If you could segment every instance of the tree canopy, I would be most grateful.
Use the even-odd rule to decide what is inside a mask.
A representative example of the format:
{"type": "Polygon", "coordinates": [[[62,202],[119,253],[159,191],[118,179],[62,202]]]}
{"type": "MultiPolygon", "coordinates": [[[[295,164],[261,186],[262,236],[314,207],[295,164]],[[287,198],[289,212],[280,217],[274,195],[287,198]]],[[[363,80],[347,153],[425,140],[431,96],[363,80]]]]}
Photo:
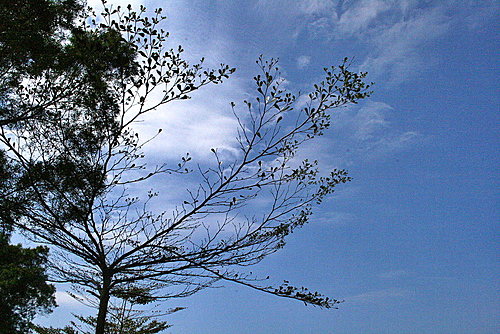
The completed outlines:
{"type": "Polygon", "coordinates": [[[288,283],[270,285],[263,279],[240,269],[256,264],[285,245],[285,239],[292,231],[308,222],[314,208],[340,184],[350,180],[345,170],[334,170],[327,174],[319,173],[317,161],[297,161],[296,152],[302,144],[319,136],[330,126],[330,111],[367,97],[369,86],[363,81],[367,73],[351,72],[347,58],[337,67],[325,68],[324,79],[313,87],[304,106],[298,106],[296,95],[286,89],[276,60],[260,58],[256,62],[260,73],[254,77],[255,96],[240,104],[232,103],[228,108],[239,124],[236,153],[229,155],[213,147],[211,161],[193,162],[189,154],[180,158],[178,164],[151,164],[144,153],[144,146],[154,138],[142,138],[133,125],[145,115],[172,101],[190,98],[190,94],[206,85],[223,83],[236,69],[223,64],[214,69],[204,68],[203,60],[191,66],[184,58],[182,47],[167,48],[168,33],[161,29],[162,16],[160,8],[148,17],[144,6],[139,9],[106,7],[100,16],[83,10],[71,1],[45,1],[60,17],[44,14],[35,29],[45,43],[33,49],[18,49],[10,36],[3,46],[14,56],[2,60],[3,67],[0,124],[0,140],[7,153],[3,157],[12,177],[7,220],[31,239],[52,248],[50,267],[52,280],[71,283],[78,293],[86,293],[85,300],[96,307],[95,333],[104,333],[110,310],[120,301],[132,300],[141,305],[155,300],[188,296],[221,280],[235,282],[263,292],[327,308],[334,307],[339,301],[288,283]],[[173,210],[156,212],[149,204],[161,195],[153,189],[144,192],[150,181],[165,182],[174,177],[197,178],[197,185],[186,190],[185,197],[173,210]],[[257,197],[266,199],[257,212],[250,210],[257,197]],[[53,42],[57,46],[46,55],[45,51],[53,42]],[[30,205],[21,205],[13,199],[21,199],[30,205]],[[57,11],[64,5],[70,6],[61,12],[57,11]]]}
{"type": "MultiPolygon", "coordinates": [[[[19,1],[1,1],[0,6],[0,124],[3,132],[17,125],[19,121],[39,116],[37,110],[20,107],[12,98],[28,76],[36,76],[49,69],[56,67],[57,59],[62,51],[60,32],[64,29],[72,29],[75,18],[83,7],[77,1],[69,0],[64,1],[23,0],[19,1]]],[[[0,328],[2,333],[27,333],[37,312],[50,312],[55,305],[55,287],[47,283],[47,275],[46,268],[48,252],[47,247],[24,248],[20,245],[10,245],[9,240],[14,226],[22,216],[20,212],[28,208],[32,200],[22,191],[21,175],[24,171],[20,166],[13,162],[11,158],[4,150],[0,149],[0,328]]]]}
{"type": "Polygon", "coordinates": [[[44,247],[28,248],[24,248],[19,245],[9,245],[7,236],[3,234],[0,237],[0,333],[10,334],[15,333],[28,333],[33,319],[36,313],[43,312],[49,312],[56,305],[54,296],[55,286],[46,283],[47,277],[45,266],[47,261],[48,249],[44,247]]]}

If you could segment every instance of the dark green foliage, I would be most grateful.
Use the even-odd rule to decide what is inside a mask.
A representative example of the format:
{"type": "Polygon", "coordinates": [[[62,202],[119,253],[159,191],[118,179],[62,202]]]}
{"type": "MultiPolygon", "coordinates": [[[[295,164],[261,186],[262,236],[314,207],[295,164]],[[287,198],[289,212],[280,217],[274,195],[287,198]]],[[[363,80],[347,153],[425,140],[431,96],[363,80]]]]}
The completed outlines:
{"type": "Polygon", "coordinates": [[[79,0],[18,0],[12,1],[2,0],[0,4],[0,51],[1,57],[0,66],[4,69],[8,66],[14,66],[20,71],[37,71],[42,70],[53,63],[55,57],[62,47],[60,43],[61,35],[61,29],[71,29],[75,19],[83,7],[79,0]]]}
{"type": "Polygon", "coordinates": [[[64,29],[72,29],[74,21],[83,8],[78,0],[26,0],[6,1],[0,1],[0,125],[13,124],[19,121],[31,118],[38,114],[39,110],[19,108],[19,105],[10,100],[11,96],[22,84],[23,79],[32,76],[39,76],[48,69],[58,67],[58,60],[63,52],[64,47],[61,43],[64,29]]]}
{"type": "Polygon", "coordinates": [[[0,237],[0,333],[4,334],[27,333],[32,320],[37,312],[50,312],[52,308],[56,306],[54,295],[55,290],[54,286],[46,283],[47,277],[45,270],[47,259],[48,249],[44,247],[28,248],[24,248],[19,245],[10,245],[6,236],[2,234],[0,237]]]}
{"type": "Polygon", "coordinates": [[[20,245],[9,245],[9,237],[12,232],[15,222],[20,219],[21,213],[26,210],[30,202],[22,188],[19,182],[18,168],[13,164],[4,151],[0,150],[0,334],[27,333],[35,314],[41,312],[50,312],[55,305],[54,295],[55,287],[46,283],[47,277],[46,270],[48,249],[44,247],[24,248],[20,245]]]}
{"type": "Polygon", "coordinates": [[[14,220],[18,218],[15,210],[25,205],[25,201],[20,198],[21,195],[16,186],[16,181],[15,177],[16,173],[15,167],[10,162],[4,151],[0,150],[0,234],[9,235],[12,231],[14,220]]]}
{"type": "MultiPolygon", "coordinates": [[[[82,3],[76,0],[24,0],[22,1],[3,1],[0,6],[0,124],[13,127],[26,126],[35,120],[50,129],[56,123],[67,116],[55,110],[54,105],[75,109],[71,115],[71,121],[80,120],[76,125],[82,126],[82,117],[92,121],[86,123],[86,127],[73,134],[73,139],[79,136],[96,137],[102,139],[102,131],[111,129],[117,111],[116,98],[108,83],[118,76],[129,75],[135,71],[135,49],[115,29],[88,30],[85,25],[74,21],[84,13],[82,3]],[[23,80],[30,80],[32,85],[23,84],[23,80]]],[[[87,146],[97,143],[91,140],[81,140],[80,143],[86,142],[87,146]]]]}

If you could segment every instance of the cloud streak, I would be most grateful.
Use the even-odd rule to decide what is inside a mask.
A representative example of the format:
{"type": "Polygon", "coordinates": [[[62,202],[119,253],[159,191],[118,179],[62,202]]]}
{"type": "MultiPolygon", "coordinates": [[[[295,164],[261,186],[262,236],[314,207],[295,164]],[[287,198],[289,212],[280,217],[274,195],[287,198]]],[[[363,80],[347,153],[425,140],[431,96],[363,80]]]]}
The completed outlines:
{"type": "Polygon", "coordinates": [[[436,65],[436,59],[429,58],[432,44],[451,31],[454,26],[466,24],[472,29],[477,28],[498,9],[498,5],[490,0],[478,4],[472,1],[462,1],[452,0],[431,2],[418,0],[359,0],[355,1],[339,0],[314,0],[280,1],[260,0],[256,9],[264,13],[267,21],[274,22],[275,29],[293,31],[288,35],[283,33],[283,38],[289,38],[289,43],[302,39],[313,38],[322,42],[342,45],[346,40],[354,48],[361,63],[360,69],[369,72],[373,79],[383,80],[387,84],[399,84],[411,79],[423,70],[431,68],[436,65]]]}
{"type": "Polygon", "coordinates": [[[379,278],[384,279],[397,279],[408,275],[408,272],[404,270],[393,270],[395,271],[384,272],[377,275],[379,278]]]}
{"type": "Polygon", "coordinates": [[[411,295],[411,291],[399,288],[389,288],[386,289],[368,292],[345,298],[347,303],[361,304],[374,303],[385,303],[390,300],[399,299],[407,297],[411,295]]]}
{"type": "Polygon", "coordinates": [[[372,101],[368,101],[359,107],[353,107],[342,110],[335,114],[332,119],[332,138],[326,139],[330,144],[321,145],[313,150],[316,155],[318,151],[324,151],[326,146],[327,151],[323,152],[324,157],[333,156],[337,165],[347,167],[356,162],[365,161],[384,158],[390,155],[406,149],[419,142],[423,139],[423,135],[415,131],[402,131],[395,125],[392,119],[392,115],[394,111],[393,107],[383,102],[372,101]]]}

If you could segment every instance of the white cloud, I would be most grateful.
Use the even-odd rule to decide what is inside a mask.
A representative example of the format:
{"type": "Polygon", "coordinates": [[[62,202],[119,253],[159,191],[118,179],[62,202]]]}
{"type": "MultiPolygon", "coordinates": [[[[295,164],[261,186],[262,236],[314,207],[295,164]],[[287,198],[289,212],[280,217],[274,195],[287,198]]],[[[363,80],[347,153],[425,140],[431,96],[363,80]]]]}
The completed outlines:
{"type": "Polygon", "coordinates": [[[383,102],[369,101],[359,108],[352,108],[338,113],[333,123],[333,130],[340,134],[341,137],[347,138],[343,145],[352,148],[345,155],[353,158],[356,156],[366,159],[380,158],[408,147],[415,143],[421,137],[416,131],[398,131],[390,120],[393,110],[391,106],[383,102]]]}
{"type": "Polygon", "coordinates": [[[387,1],[379,0],[365,0],[361,1],[355,2],[353,6],[349,8],[336,20],[335,24],[340,32],[345,33],[359,33],[363,31],[382,13],[392,7],[387,1]]]}
{"type": "Polygon", "coordinates": [[[298,1],[300,10],[304,13],[310,15],[317,15],[327,13],[334,13],[336,1],[330,0],[301,0],[303,1],[298,1]]]}
{"type": "Polygon", "coordinates": [[[493,20],[498,10],[498,2],[493,0],[476,1],[466,0],[427,1],[421,0],[359,0],[353,1],[341,0],[260,0],[256,6],[256,13],[266,25],[266,29],[270,28],[283,39],[287,41],[286,45],[298,43],[298,39],[315,38],[324,42],[342,45],[346,41],[355,49],[363,71],[368,71],[372,80],[389,84],[398,84],[408,80],[425,70],[436,66],[438,56],[434,56],[429,46],[441,37],[452,30],[453,26],[465,25],[474,30],[489,20],[493,20]]]}
{"type": "MultiPolygon", "coordinates": [[[[380,0],[348,2],[310,0],[298,1],[272,1],[260,0],[256,6],[271,21],[280,10],[280,24],[290,16],[308,16],[308,21],[331,29],[330,33],[341,31],[354,36],[372,48],[362,67],[380,75],[404,76],[413,70],[413,65],[419,60],[415,50],[430,35],[435,34],[435,24],[441,24],[442,12],[427,10],[415,13],[415,0],[399,1],[380,0]]],[[[240,102],[248,90],[248,82],[236,77],[221,85],[204,88],[194,94],[192,100],[172,103],[146,116],[143,123],[135,125],[143,138],[155,135],[160,127],[164,130],[147,148],[146,153],[152,153],[155,159],[162,157],[175,159],[189,151],[194,158],[205,159],[211,156],[210,148],[218,148],[231,154],[235,153],[237,123],[232,114],[229,105],[230,101],[240,102]]],[[[333,130],[340,133],[339,140],[332,145],[326,137],[305,147],[304,151],[311,151],[329,161],[328,165],[333,167],[337,163],[344,166],[353,160],[378,158],[409,146],[419,138],[419,134],[413,131],[395,131],[389,119],[392,107],[384,103],[372,101],[357,109],[345,109],[334,117],[333,130]]],[[[172,1],[167,3],[155,2],[145,4],[151,9],[161,4],[167,17],[166,29],[173,32],[169,40],[169,46],[181,44],[185,47],[187,56],[191,61],[207,55],[209,65],[216,65],[220,62],[232,63],[236,58],[231,51],[240,47],[217,22],[207,23],[203,5],[194,8],[182,1],[172,1]]],[[[311,55],[302,55],[295,59],[299,68],[306,68],[311,62],[311,55]]],[[[300,96],[298,104],[304,103],[305,98],[300,96]]]]}
{"type": "MultiPolygon", "coordinates": [[[[426,44],[435,40],[449,30],[451,17],[448,9],[453,6],[447,2],[424,6],[418,0],[369,0],[347,1],[321,1],[303,0],[288,5],[286,11],[286,20],[292,22],[302,22],[293,36],[297,38],[301,36],[300,31],[307,31],[310,35],[336,43],[350,37],[350,43],[356,45],[362,56],[361,60],[362,64],[361,69],[369,72],[372,78],[383,78],[386,83],[400,83],[419,73],[420,69],[432,66],[433,62],[423,58],[421,48],[426,44]]],[[[261,1],[269,10],[277,12],[279,8],[271,6],[268,1],[261,1]]]]}
{"type": "MultiPolygon", "coordinates": [[[[348,168],[354,164],[375,160],[384,159],[396,153],[406,150],[423,142],[426,138],[416,131],[400,129],[393,116],[396,112],[392,106],[382,102],[372,101],[367,101],[358,106],[353,106],[336,110],[333,114],[331,119],[332,125],[330,129],[326,131],[324,135],[304,143],[293,160],[297,162],[306,159],[319,161],[319,169],[323,172],[328,172],[336,168],[348,168]]],[[[297,106],[303,106],[307,100],[306,97],[298,97],[297,106]]],[[[338,217],[318,217],[320,221],[335,221],[338,217]]],[[[356,217],[344,217],[339,218],[343,223],[356,217]]]]}
{"type": "Polygon", "coordinates": [[[164,131],[146,147],[146,153],[165,156],[167,158],[176,158],[189,152],[195,158],[206,158],[211,156],[210,148],[216,148],[234,153],[238,125],[236,120],[232,115],[229,103],[232,99],[233,93],[239,91],[239,87],[234,87],[234,91],[232,92],[230,87],[234,86],[228,83],[227,87],[217,86],[204,88],[194,95],[193,99],[173,102],[150,113],[144,117],[144,122],[134,125],[143,138],[147,138],[158,132],[159,127],[164,131]]]}
{"type": "Polygon", "coordinates": [[[407,275],[408,274],[407,271],[403,270],[393,270],[395,271],[384,272],[377,275],[379,278],[386,279],[394,279],[402,277],[407,275]]]}
{"type": "Polygon", "coordinates": [[[325,212],[320,212],[316,214],[311,218],[311,222],[314,223],[325,224],[337,226],[347,225],[351,223],[356,220],[356,215],[352,214],[353,213],[334,211],[329,210],[325,212]]]}
{"type": "Polygon", "coordinates": [[[345,299],[347,303],[379,303],[386,302],[391,299],[398,299],[406,297],[411,295],[410,291],[404,289],[398,288],[390,288],[386,289],[368,292],[357,295],[350,297],[346,297],[345,299]]]}
{"type": "Polygon", "coordinates": [[[354,129],[354,135],[357,140],[365,141],[374,138],[377,133],[389,127],[389,123],[387,119],[387,113],[394,108],[382,102],[371,102],[364,107],[358,110],[349,122],[351,122],[354,129]]]}
{"type": "Polygon", "coordinates": [[[310,64],[311,58],[310,56],[302,55],[297,58],[297,66],[299,69],[303,69],[307,67],[310,64]]]}
{"type": "MultiPolygon", "coordinates": [[[[160,107],[156,111],[146,114],[139,123],[134,124],[134,128],[143,140],[155,136],[161,127],[162,133],[146,146],[146,153],[152,154],[155,160],[168,159],[176,159],[188,152],[195,158],[207,158],[211,153],[210,148],[216,148],[234,153],[234,149],[237,127],[237,122],[233,116],[229,105],[230,101],[239,102],[247,89],[247,84],[238,79],[237,74],[220,85],[213,85],[202,87],[199,91],[193,92],[191,100],[176,101],[160,107]]],[[[136,0],[124,2],[117,0],[110,0],[107,5],[120,6],[130,3],[137,10],[142,3],[148,8],[146,14],[152,14],[155,8],[162,7],[163,13],[167,18],[162,24],[162,28],[172,32],[164,45],[168,48],[175,48],[181,44],[186,51],[183,55],[190,63],[197,63],[204,56],[205,66],[209,68],[218,68],[220,63],[234,64],[234,55],[231,50],[238,49],[224,28],[218,27],[217,23],[206,19],[205,5],[194,6],[183,1],[146,1],[136,0]]],[[[100,0],[90,0],[88,4],[98,9],[102,8],[100,0]]],[[[161,98],[161,94],[153,94],[151,99],[156,101],[161,98]]]]}
{"type": "Polygon", "coordinates": [[[64,291],[56,291],[55,295],[57,304],[60,306],[82,306],[82,304],[77,300],[71,296],[71,295],[64,291]]]}
{"type": "Polygon", "coordinates": [[[436,39],[447,31],[449,27],[449,21],[438,9],[426,12],[406,20],[395,23],[392,26],[377,30],[370,35],[370,43],[373,47],[372,51],[365,60],[361,66],[362,70],[367,70],[375,77],[389,79],[388,81],[399,83],[412,77],[418,73],[420,69],[424,69],[435,62],[430,53],[424,58],[419,49],[426,44],[436,39]]]}
{"type": "Polygon", "coordinates": [[[399,129],[392,119],[395,112],[391,106],[382,102],[368,101],[359,106],[339,110],[332,116],[332,128],[327,131],[326,135],[305,143],[296,158],[301,159],[318,159],[321,163],[320,169],[326,171],[336,168],[347,168],[353,164],[363,161],[382,159],[413,146],[423,141],[424,137],[416,131],[399,129]]]}
{"type": "Polygon", "coordinates": [[[421,140],[421,136],[418,132],[412,131],[408,131],[402,133],[385,136],[374,142],[369,144],[365,149],[366,153],[366,158],[371,159],[375,159],[383,157],[389,155],[407,148],[421,140]]]}

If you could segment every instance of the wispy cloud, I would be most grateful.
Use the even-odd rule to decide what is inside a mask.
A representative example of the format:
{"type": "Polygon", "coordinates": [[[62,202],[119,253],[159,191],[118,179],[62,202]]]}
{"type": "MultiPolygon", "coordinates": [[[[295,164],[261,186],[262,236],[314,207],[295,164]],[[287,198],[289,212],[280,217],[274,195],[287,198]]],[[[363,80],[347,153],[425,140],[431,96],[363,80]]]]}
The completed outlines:
{"type": "Polygon", "coordinates": [[[435,64],[435,59],[423,56],[420,51],[421,47],[443,35],[449,29],[449,22],[440,9],[433,9],[423,13],[419,13],[412,17],[395,22],[388,27],[378,28],[368,34],[369,38],[368,45],[370,45],[372,50],[362,64],[360,69],[369,71],[376,78],[384,78],[390,82],[395,83],[400,83],[416,75],[419,71],[427,66],[435,64]]]}
{"type": "Polygon", "coordinates": [[[314,215],[310,222],[321,224],[324,224],[338,226],[348,225],[356,220],[356,215],[351,213],[346,212],[334,211],[329,210],[325,212],[320,212],[314,215]]]}
{"type": "Polygon", "coordinates": [[[384,279],[394,279],[406,276],[407,274],[408,276],[408,272],[404,270],[394,270],[392,271],[384,272],[377,275],[379,278],[384,279]]]}
{"type": "Polygon", "coordinates": [[[337,13],[338,17],[332,17],[334,29],[344,34],[358,34],[365,31],[381,14],[387,11],[391,8],[391,4],[386,1],[380,0],[363,0],[361,1],[353,2],[353,5],[349,7],[342,13],[337,13]]]}
{"type": "Polygon", "coordinates": [[[407,132],[398,133],[386,136],[379,139],[378,140],[368,144],[365,150],[368,152],[366,157],[370,159],[376,159],[406,149],[414,144],[418,142],[422,139],[422,135],[417,132],[413,131],[405,131],[407,132]]]}
{"type": "Polygon", "coordinates": [[[338,113],[333,120],[333,130],[336,134],[335,148],[343,155],[345,161],[362,160],[383,158],[388,155],[409,147],[422,139],[422,135],[415,131],[401,131],[391,120],[393,112],[393,108],[386,103],[373,101],[369,101],[358,108],[351,108],[338,113]],[[343,147],[347,149],[342,150],[343,147]]]}
{"type": "MultiPolygon", "coordinates": [[[[419,61],[417,55],[411,56],[422,41],[443,29],[435,29],[441,24],[443,15],[440,11],[428,9],[416,12],[415,1],[392,1],[384,0],[362,1],[332,1],[306,0],[293,2],[281,1],[276,2],[261,0],[257,5],[264,16],[274,17],[273,12],[283,8],[283,16],[308,16],[308,23],[323,24],[330,30],[329,37],[339,32],[356,37],[360,42],[370,45],[371,50],[360,66],[378,75],[390,76],[395,82],[413,70],[413,65],[419,61]]],[[[210,154],[210,149],[214,147],[233,153],[237,126],[228,106],[229,101],[240,101],[248,91],[248,82],[236,77],[221,86],[207,87],[193,95],[193,100],[170,104],[147,116],[137,127],[143,137],[147,138],[157,133],[160,127],[164,131],[148,148],[148,152],[174,158],[189,152],[196,158],[206,159],[210,154]]],[[[348,140],[340,145],[351,148],[343,151],[351,158],[353,153],[370,158],[378,157],[403,148],[416,141],[420,134],[413,131],[395,132],[388,118],[392,107],[380,102],[371,102],[362,108],[341,113],[333,129],[342,133],[348,140]]],[[[166,29],[174,32],[169,40],[171,47],[181,43],[185,47],[187,56],[194,62],[203,55],[208,55],[208,64],[215,65],[219,62],[231,62],[235,59],[231,51],[238,47],[238,43],[222,29],[204,25],[206,15],[201,8],[189,9],[187,4],[180,1],[165,3],[147,2],[136,0],[135,5],[143,3],[153,9],[157,4],[167,8],[163,11],[168,17],[166,29]],[[206,38],[208,29],[211,33],[208,42],[206,38]]],[[[296,66],[301,69],[307,67],[311,61],[311,55],[302,55],[296,58],[296,66]]]]}
{"type": "Polygon", "coordinates": [[[452,0],[431,2],[419,0],[359,0],[355,1],[339,0],[314,0],[280,1],[260,0],[258,10],[264,12],[268,21],[274,21],[276,26],[286,26],[288,30],[295,30],[290,36],[284,35],[283,38],[304,38],[311,37],[337,44],[348,39],[350,44],[357,50],[362,69],[370,72],[372,79],[383,79],[385,83],[396,84],[406,81],[419,74],[423,70],[436,65],[436,61],[425,49],[432,43],[451,31],[454,26],[466,24],[472,29],[476,28],[492,17],[498,10],[498,2],[487,0],[481,2],[452,0]]]}
{"type": "Polygon", "coordinates": [[[317,15],[321,13],[330,12],[334,11],[336,4],[337,6],[337,1],[331,0],[303,0],[301,1],[297,1],[299,9],[304,13],[310,15],[317,15]]]}
{"type": "Polygon", "coordinates": [[[425,136],[414,130],[403,130],[394,122],[396,112],[393,107],[383,102],[367,101],[361,105],[337,110],[332,117],[332,126],[327,135],[316,138],[312,141],[306,142],[296,156],[296,160],[308,159],[313,160],[317,159],[320,163],[320,170],[327,171],[337,168],[348,168],[354,164],[386,158],[394,154],[408,149],[425,141],[425,136]]]}
{"type": "Polygon", "coordinates": [[[411,291],[405,289],[397,288],[389,288],[387,289],[372,291],[368,292],[349,297],[345,297],[346,302],[349,303],[363,304],[368,303],[383,303],[389,300],[398,299],[410,296],[411,295],[411,291]]]}
{"type": "Polygon", "coordinates": [[[450,21],[447,15],[445,6],[423,7],[419,5],[419,1],[364,0],[352,2],[344,2],[335,15],[330,16],[327,34],[334,43],[336,39],[350,37],[366,52],[360,68],[370,72],[372,78],[378,79],[383,78],[386,84],[403,82],[417,74],[421,68],[433,63],[424,58],[420,50],[425,44],[435,40],[449,29],[450,21]]]}
{"type": "Polygon", "coordinates": [[[310,63],[311,62],[311,58],[310,56],[302,55],[297,58],[297,66],[299,69],[303,69],[307,67],[310,63]]]}
{"type": "Polygon", "coordinates": [[[344,119],[354,129],[354,137],[359,140],[364,141],[374,138],[376,134],[388,128],[390,123],[387,119],[387,112],[391,111],[393,108],[385,103],[381,102],[372,102],[360,109],[349,119],[344,119]]]}

